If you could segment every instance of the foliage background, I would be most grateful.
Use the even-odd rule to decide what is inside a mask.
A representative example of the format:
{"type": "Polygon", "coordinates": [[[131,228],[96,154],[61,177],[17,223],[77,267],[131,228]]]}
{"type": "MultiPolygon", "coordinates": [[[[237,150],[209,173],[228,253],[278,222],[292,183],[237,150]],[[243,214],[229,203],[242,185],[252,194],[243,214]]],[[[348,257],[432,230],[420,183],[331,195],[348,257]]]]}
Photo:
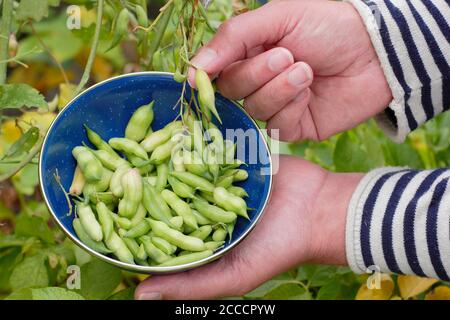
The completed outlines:
{"type": "MultiPolygon", "coordinates": [[[[149,33],[133,28],[135,21],[130,24],[128,33],[108,52],[114,37],[114,22],[121,5],[131,6],[136,3],[147,6],[151,24],[163,2],[107,0],[99,36],[99,45],[86,72],[96,27],[97,2],[93,0],[22,0],[14,2],[10,36],[1,33],[0,42],[8,44],[6,55],[1,53],[0,66],[8,66],[6,84],[0,81],[0,298],[13,299],[132,299],[135,286],[147,276],[123,271],[93,258],[68,240],[54,224],[38,190],[37,158],[32,148],[38,149],[39,139],[34,141],[27,132],[35,126],[42,136],[58,112],[87,81],[90,85],[115,75],[142,70],[176,71],[178,43],[175,28],[177,17],[173,16],[166,29],[159,32],[162,36],[155,51],[143,46],[141,40],[144,36],[148,44],[155,43],[158,29],[149,33]],[[81,289],[69,291],[65,286],[68,277],[67,266],[76,264],[81,267],[81,289]],[[66,26],[68,16],[66,8],[75,3],[81,10],[81,29],[69,30],[66,26]]],[[[366,172],[379,166],[405,166],[422,169],[450,166],[450,113],[444,113],[410,135],[405,143],[397,145],[387,139],[372,121],[323,142],[306,142],[282,145],[281,152],[301,156],[330,170],[343,172],[352,171],[366,172]]],[[[347,268],[327,266],[305,265],[281,274],[243,297],[231,297],[240,299],[450,299],[450,288],[448,283],[418,277],[381,275],[381,289],[369,290],[366,285],[367,275],[357,276],[347,268]]],[[[214,29],[225,19],[255,6],[251,0],[214,0],[208,11],[209,22],[214,29]]],[[[203,30],[196,41],[200,44],[212,36],[211,31],[203,30]]],[[[6,22],[4,14],[0,26],[6,22]]]]}

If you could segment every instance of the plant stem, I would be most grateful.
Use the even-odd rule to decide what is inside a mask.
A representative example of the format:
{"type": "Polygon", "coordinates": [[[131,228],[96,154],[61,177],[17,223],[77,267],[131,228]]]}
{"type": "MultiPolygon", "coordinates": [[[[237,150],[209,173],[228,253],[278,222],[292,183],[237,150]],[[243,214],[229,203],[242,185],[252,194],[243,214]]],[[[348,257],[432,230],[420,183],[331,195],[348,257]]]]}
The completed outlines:
{"type": "Polygon", "coordinates": [[[36,38],[40,44],[41,46],[47,53],[54,62],[62,75],[66,84],[69,84],[69,81],[64,69],[61,64],[52,53],[51,51],[38,34],[31,20],[30,19],[29,24],[30,26],[33,34],[36,38]]]}
{"type": "Polygon", "coordinates": [[[80,82],[77,87],[74,96],[81,92],[84,87],[89,79],[90,74],[93,62],[95,58],[98,46],[102,22],[103,10],[103,0],[98,0],[96,27],[93,41],[86,66],[80,82]]]}
{"type": "MultiPolygon", "coordinates": [[[[7,60],[8,58],[8,53],[9,37],[11,22],[13,6],[13,0],[3,0],[2,15],[2,20],[0,28],[0,61],[7,60]]],[[[7,66],[7,62],[0,62],[0,85],[5,83],[6,81],[7,66]]]]}
{"type": "Polygon", "coordinates": [[[5,173],[0,175],[0,182],[8,179],[11,177],[33,160],[33,159],[40,150],[43,142],[43,137],[40,137],[39,139],[33,147],[29,152],[26,157],[19,162],[18,165],[11,170],[5,173]]]}
{"type": "MultiPolygon", "coordinates": [[[[159,47],[162,39],[167,27],[173,12],[174,6],[173,2],[169,1],[162,9],[164,8],[164,11],[160,13],[161,17],[161,21],[159,26],[155,27],[157,28],[156,32],[156,36],[154,40],[150,45],[149,52],[148,50],[149,59],[147,63],[147,66],[151,66],[152,64],[153,55],[159,47]]],[[[159,16],[154,20],[158,19],[159,16]]]]}

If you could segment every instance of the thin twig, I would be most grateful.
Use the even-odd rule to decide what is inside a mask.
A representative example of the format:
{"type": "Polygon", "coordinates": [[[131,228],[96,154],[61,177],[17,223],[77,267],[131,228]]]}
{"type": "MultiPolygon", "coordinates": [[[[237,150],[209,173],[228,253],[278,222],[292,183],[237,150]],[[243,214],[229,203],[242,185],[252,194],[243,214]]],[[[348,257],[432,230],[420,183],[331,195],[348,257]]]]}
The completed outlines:
{"type": "Polygon", "coordinates": [[[97,14],[96,25],[93,42],[91,48],[84,72],[80,81],[75,91],[75,95],[81,92],[89,79],[92,66],[93,62],[95,58],[98,46],[99,41],[102,22],[103,10],[103,0],[98,0],[97,14]]]}
{"type": "Polygon", "coordinates": [[[61,64],[51,52],[51,51],[38,34],[31,20],[29,20],[29,24],[31,28],[31,30],[33,34],[36,38],[42,47],[47,53],[54,62],[58,68],[62,75],[66,84],[68,85],[69,81],[64,69],[61,64]]]}
{"type": "MultiPolygon", "coordinates": [[[[8,54],[9,36],[11,24],[13,8],[13,0],[3,0],[2,15],[0,30],[0,60],[8,60],[8,54]]],[[[4,84],[6,81],[7,66],[7,62],[0,62],[0,85],[4,84]]]]}

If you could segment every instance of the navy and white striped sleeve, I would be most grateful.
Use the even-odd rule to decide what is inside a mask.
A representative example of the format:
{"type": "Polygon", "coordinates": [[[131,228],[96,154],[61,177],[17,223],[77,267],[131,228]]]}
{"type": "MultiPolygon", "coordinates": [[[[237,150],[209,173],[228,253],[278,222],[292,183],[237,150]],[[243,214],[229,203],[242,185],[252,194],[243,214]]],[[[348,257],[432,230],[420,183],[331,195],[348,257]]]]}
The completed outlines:
{"type": "Polygon", "coordinates": [[[393,94],[393,100],[383,113],[377,116],[377,120],[381,128],[394,140],[398,142],[403,141],[408,133],[436,115],[450,108],[450,0],[345,0],[352,4],[360,14],[365,24],[382,66],[385,75],[393,94]]]}
{"type": "Polygon", "coordinates": [[[368,173],[362,180],[353,195],[348,209],[346,233],[346,250],[348,263],[355,272],[362,273],[372,270],[405,274],[415,274],[450,281],[450,169],[441,169],[420,171],[402,168],[381,168],[368,173]]]}
{"type": "MultiPolygon", "coordinates": [[[[348,210],[346,232],[346,251],[349,264],[355,272],[363,273],[372,270],[424,276],[450,281],[450,168],[420,171],[403,168],[382,168],[370,172],[363,178],[353,195],[348,210]]],[[[450,0],[346,0],[353,4],[364,20],[392,91],[394,99],[384,113],[377,118],[382,128],[396,141],[402,141],[408,133],[432,117],[450,108],[450,0]]]]}

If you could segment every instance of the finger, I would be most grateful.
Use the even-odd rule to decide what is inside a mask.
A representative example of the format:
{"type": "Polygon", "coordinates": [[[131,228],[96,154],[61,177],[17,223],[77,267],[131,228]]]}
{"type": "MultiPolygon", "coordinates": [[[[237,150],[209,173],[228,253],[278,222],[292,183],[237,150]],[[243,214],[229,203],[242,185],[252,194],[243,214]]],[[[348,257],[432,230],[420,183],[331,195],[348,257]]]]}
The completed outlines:
{"type": "Polygon", "coordinates": [[[267,124],[267,130],[269,135],[274,138],[284,141],[297,141],[304,137],[302,135],[301,119],[302,119],[310,101],[311,90],[307,88],[302,91],[290,102],[270,119],[267,124]],[[275,135],[276,132],[278,136],[275,135]]]}
{"type": "MultiPolygon", "coordinates": [[[[272,11],[269,4],[237,16],[223,23],[216,34],[208,44],[199,50],[197,54],[192,60],[193,65],[204,70],[210,75],[219,74],[224,68],[232,63],[246,58],[248,48],[254,48],[264,44],[273,44],[279,41],[284,33],[285,23],[278,23],[278,21],[284,21],[282,10],[272,11]]],[[[195,70],[190,67],[189,74],[189,82],[192,86],[195,81],[195,70]]]]}
{"type": "Polygon", "coordinates": [[[201,299],[208,299],[212,297],[223,297],[246,293],[241,290],[249,290],[246,284],[241,282],[242,277],[240,269],[245,270],[244,264],[239,267],[228,257],[234,253],[232,252],[218,261],[210,264],[203,267],[184,272],[171,275],[157,276],[153,276],[139,285],[135,293],[136,299],[141,300],[182,299],[190,299],[194,300],[201,299]]]}
{"type": "Polygon", "coordinates": [[[218,88],[222,95],[231,99],[241,99],[251,94],[267,83],[294,63],[294,58],[288,49],[281,48],[275,48],[249,59],[236,62],[225,69],[217,80],[218,88]]]}
{"type": "Polygon", "coordinates": [[[266,121],[283,108],[287,104],[298,95],[301,91],[310,86],[313,78],[313,73],[309,65],[303,62],[297,62],[266,84],[260,89],[245,99],[244,106],[250,115],[260,120],[266,121]]]}

